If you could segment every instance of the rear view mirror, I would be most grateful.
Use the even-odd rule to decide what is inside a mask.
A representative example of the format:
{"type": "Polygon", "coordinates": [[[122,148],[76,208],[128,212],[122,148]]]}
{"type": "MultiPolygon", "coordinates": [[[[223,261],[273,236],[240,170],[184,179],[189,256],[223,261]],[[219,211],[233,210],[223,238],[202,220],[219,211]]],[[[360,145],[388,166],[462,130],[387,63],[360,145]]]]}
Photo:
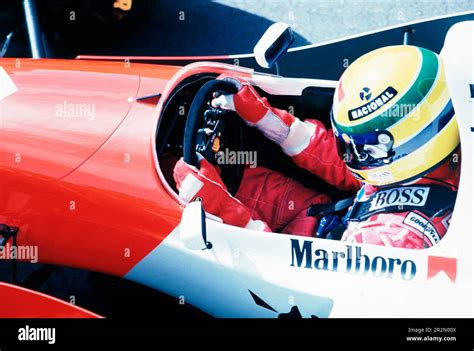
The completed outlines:
{"type": "Polygon", "coordinates": [[[195,201],[188,204],[183,211],[180,228],[180,237],[184,245],[191,250],[208,249],[212,249],[212,244],[207,240],[206,225],[206,215],[204,210],[200,201],[195,201]]]}
{"type": "Polygon", "coordinates": [[[269,27],[254,47],[254,53],[256,61],[261,67],[266,68],[272,67],[289,48],[294,41],[294,35],[290,26],[282,22],[278,22],[269,27]]]}

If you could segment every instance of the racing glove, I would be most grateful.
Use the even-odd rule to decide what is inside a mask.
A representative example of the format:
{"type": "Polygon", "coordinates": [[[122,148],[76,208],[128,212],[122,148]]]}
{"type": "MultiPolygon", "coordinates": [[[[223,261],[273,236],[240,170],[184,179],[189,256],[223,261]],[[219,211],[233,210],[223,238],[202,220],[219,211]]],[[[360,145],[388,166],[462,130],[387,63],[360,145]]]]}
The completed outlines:
{"type": "Polygon", "coordinates": [[[230,195],[220,177],[218,170],[204,158],[200,160],[200,170],[188,164],[181,158],[175,165],[173,174],[179,193],[179,197],[186,203],[197,200],[201,200],[205,211],[222,219],[224,223],[231,225],[262,231],[271,231],[267,224],[262,221],[252,219],[249,209],[238,200],[230,195]]]}
{"type": "Polygon", "coordinates": [[[235,77],[221,76],[219,79],[228,81],[235,85],[238,91],[236,94],[228,94],[216,95],[211,102],[213,107],[237,112],[248,125],[253,126],[260,130],[266,137],[281,146],[284,152],[290,156],[298,155],[309,143],[311,137],[314,133],[315,127],[313,123],[303,122],[286,111],[275,108],[269,105],[267,99],[260,96],[248,81],[239,77],[235,77]]]}

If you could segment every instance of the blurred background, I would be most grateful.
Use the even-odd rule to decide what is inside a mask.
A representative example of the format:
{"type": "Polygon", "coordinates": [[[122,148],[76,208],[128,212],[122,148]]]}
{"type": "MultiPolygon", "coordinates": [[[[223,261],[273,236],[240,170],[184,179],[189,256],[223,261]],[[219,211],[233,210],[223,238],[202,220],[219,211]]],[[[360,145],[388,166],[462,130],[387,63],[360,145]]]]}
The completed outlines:
{"type": "MultiPolygon", "coordinates": [[[[216,55],[249,53],[266,28],[274,22],[282,21],[291,25],[297,35],[294,46],[318,43],[417,20],[467,11],[474,9],[474,0],[417,0],[413,1],[371,0],[220,0],[213,1],[203,0],[36,0],[42,30],[45,36],[48,56],[70,58],[80,54],[143,55],[216,55]]],[[[13,38],[6,56],[17,57],[29,57],[29,52],[21,0],[0,0],[0,44],[7,34],[14,31],[13,38]]]]}

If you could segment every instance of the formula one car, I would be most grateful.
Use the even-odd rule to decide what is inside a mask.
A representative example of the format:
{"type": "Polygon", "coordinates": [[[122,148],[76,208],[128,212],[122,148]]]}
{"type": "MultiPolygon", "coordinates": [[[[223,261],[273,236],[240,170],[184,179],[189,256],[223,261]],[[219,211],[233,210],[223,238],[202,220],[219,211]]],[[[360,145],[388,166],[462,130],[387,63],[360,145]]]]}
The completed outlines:
{"type": "Polygon", "coordinates": [[[101,318],[100,316],[77,306],[41,293],[13,285],[0,282],[0,295],[2,298],[0,301],[1,317],[4,318],[101,318]]]}
{"type": "MultiPolygon", "coordinates": [[[[173,165],[181,156],[196,165],[196,153],[215,153],[225,148],[236,152],[257,151],[260,163],[279,170],[309,186],[323,186],[336,198],[345,196],[296,167],[273,145],[256,132],[243,125],[235,114],[205,116],[212,92],[232,89],[216,77],[223,73],[246,78],[277,108],[294,108],[294,113],[301,118],[317,116],[327,124],[336,80],[287,78],[221,62],[199,61],[183,67],[140,63],[130,60],[83,57],[75,60],[0,58],[0,110],[1,116],[0,143],[0,237],[3,248],[18,248],[16,260],[28,261],[37,249],[36,261],[53,265],[73,267],[109,274],[140,283],[171,295],[216,317],[409,317],[472,316],[473,298],[472,219],[472,125],[473,71],[472,44],[474,21],[455,24],[447,34],[442,53],[461,135],[462,173],[456,205],[448,232],[441,242],[428,250],[415,250],[350,244],[334,240],[301,237],[280,233],[264,233],[231,226],[206,213],[199,202],[184,204],[179,200],[172,176],[173,165]],[[206,127],[211,133],[201,133],[206,127]]],[[[281,28],[276,37],[268,37],[259,60],[271,66],[288,47],[287,29],[281,28]]],[[[242,164],[223,165],[222,176],[231,192],[235,193],[242,177],[242,164]]],[[[3,249],[4,259],[10,251],[3,249]]]]}

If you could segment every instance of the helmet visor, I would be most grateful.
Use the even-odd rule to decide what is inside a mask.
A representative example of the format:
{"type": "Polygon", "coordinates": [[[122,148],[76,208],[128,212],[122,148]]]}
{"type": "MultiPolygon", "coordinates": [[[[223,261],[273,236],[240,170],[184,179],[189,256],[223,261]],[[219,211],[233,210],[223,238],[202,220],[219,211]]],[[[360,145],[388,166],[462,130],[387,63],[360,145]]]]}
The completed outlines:
{"type": "Polygon", "coordinates": [[[339,155],[350,168],[357,169],[368,169],[385,165],[391,162],[394,154],[393,147],[393,137],[390,132],[383,130],[378,130],[363,134],[354,134],[350,135],[345,133],[339,133],[335,128],[335,138],[339,155]]]}

